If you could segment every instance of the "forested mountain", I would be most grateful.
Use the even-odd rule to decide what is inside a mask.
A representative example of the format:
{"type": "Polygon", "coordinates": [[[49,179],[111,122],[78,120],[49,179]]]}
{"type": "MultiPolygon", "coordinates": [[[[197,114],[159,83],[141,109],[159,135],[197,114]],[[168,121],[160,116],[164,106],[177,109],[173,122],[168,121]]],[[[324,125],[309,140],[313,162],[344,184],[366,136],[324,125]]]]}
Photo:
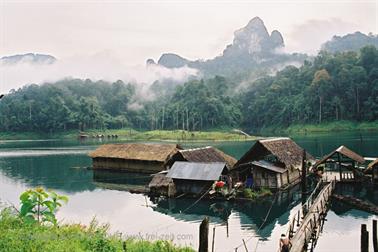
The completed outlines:
{"type": "MultiPolygon", "coordinates": [[[[186,65],[192,68],[198,69],[206,77],[213,77],[217,75],[228,76],[237,76],[249,74],[254,76],[262,72],[267,73],[275,72],[278,69],[282,68],[283,65],[290,64],[294,62],[300,64],[308,57],[304,54],[289,54],[285,53],[281,50],[284,46],[284,39],[279,31],[273,30],[270,35],[263,21],[259,17],[255,17],[244,27],[234,32],[234,36],[233,43],[227,46],[221,55],[212,59],[191,61],[173,53],[165,53],[158,59],[158,64],[170,68],[178,68],[186,65]]],[[[147,62],[151,63],[153,62],[150,58],[147,62]]]]}
{"type": "MultiPolygon", "coordinates": [[[[302,67],[288,66],[274,76],[265,75],[256,80],[239,82],[232,78],[216,76],[212,78],[197,80],[191,80],[157,97],[154,101],[144,102],[136,94],[137,84],[120,82],[109,83],[101,81],[95,82],[90,80],[68,79],[53,83],[47,83],[43,85],[30,85],[6,95],[0,102],[0,131],[42,131],[47,132],[73,129],[133,127],[139,129],[173,129],[202,130],[219,127],[239,127],[249,130],[257,130],[270,126],[283,127],[300,123],[319,123],[342,120],[363,121],[371,121],[378,120],[378,51],[375,46],[363,47],[359,52],[344,52],[332,54],[323,50],[311,61],[305,61],[302,67]],[[136,101],[144,107],[135,109],[136,101]]],[[[164,86],[161,82],[159,88],[151,88],[150,92],[160,92],[164,86]]]]}
{"type": "Polygon", "coordinates": [[[5,56],[0,58],[0,64],[6,65],[10,65],[20,63],[42,64],[51,64],[55,62],[56,58],[50,55],[42,54],[28,53],[26,54],[21,54],[17,55],[5,56]]]}
{"type": "Polygon", "coordinates": [[[356,32],[352,34],[348,34],[344,36],[335,36],[329,41],[328,41],[322,45],[322,50],[325,50],[333,53],[337,52],[350,51],[357,51],[361,49],[361,48],[365,46],[370,45],[378,47],[378,35],[373,35],[371,34],[367,35],[360,32],[356,32]]]}

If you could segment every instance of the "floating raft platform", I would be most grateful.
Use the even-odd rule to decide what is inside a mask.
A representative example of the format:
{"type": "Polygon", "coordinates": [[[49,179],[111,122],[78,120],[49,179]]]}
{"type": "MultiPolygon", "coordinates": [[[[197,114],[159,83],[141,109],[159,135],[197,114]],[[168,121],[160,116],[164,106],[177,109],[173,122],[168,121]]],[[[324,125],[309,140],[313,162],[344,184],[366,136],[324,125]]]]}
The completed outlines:
{"type": "Polygon", "coordinates": [[[339,201],[352,206],[359,209],[375,214],[378,214],[378,206],[375,205],[369,202],[364,201],[360,199],[350,196],[339,195],[337,194],[333,194],[332,197],[337,200],[339,200],[339,201]]]}

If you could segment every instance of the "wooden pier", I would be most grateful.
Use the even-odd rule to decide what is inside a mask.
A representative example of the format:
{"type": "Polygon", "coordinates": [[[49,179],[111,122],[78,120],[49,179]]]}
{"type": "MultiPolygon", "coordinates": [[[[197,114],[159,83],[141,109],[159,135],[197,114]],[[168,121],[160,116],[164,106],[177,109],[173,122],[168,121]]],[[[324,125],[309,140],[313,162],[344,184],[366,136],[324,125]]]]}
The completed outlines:
{"type": "Polygon", "coordinates": [[[290,225],[287,233],[291,243],[290,252],[298,252],[307,251],[309,244],[312,250],[315,246],[316,240],[322,228],[322,224],[324,221],[325,216],[328,210],[328,203],[335,187],[336,181],[334,180],[330,182],[320,181],[318,185],[314,190],[312,194],[308,197],[307,201],[302,205],[302,209],[298,211],[294,218],[290,221],[290,225]],[[321,191],[316,196],[317,190],[321,191]],[[321,185],[324,188],[320,189],[321,185]]]}

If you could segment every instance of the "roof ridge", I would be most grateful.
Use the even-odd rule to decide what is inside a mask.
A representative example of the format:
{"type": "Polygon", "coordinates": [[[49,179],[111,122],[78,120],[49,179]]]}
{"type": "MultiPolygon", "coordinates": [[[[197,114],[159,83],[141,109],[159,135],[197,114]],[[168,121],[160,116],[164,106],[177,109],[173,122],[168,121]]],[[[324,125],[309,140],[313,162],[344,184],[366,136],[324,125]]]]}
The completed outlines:
{"type": "Polygon", "coordinates": [[[278,137],[276,138],[271,138],[259,140],[257,141],[262,142],[269,142],[273,141],[286,140],[291,140],[291,138],[287,137],[278,137]]]}
{"type": "Polygon", "coordinates": [[[180,150],[180,152],[185,152],[199,150],[208,149],[212,149],[210,148],[216,149],[212,146],[206,146],[204,147],[200,147],[196,148],[186,149],[180,150]]]}

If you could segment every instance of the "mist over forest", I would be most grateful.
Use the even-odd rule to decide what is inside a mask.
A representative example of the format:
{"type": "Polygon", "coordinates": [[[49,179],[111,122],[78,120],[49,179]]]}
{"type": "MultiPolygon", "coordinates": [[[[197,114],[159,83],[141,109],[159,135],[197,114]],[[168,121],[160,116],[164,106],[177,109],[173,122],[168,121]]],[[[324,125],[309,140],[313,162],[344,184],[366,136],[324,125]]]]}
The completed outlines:
{"type": "Polygon", "coordinates": [[[108,129],[131,128],[143,130],[166,129],[179,129],[192,131],[225,128],[240,128],[251,132],[270,127],[283,128],[298,124],[310,124],[348,120],[356,122],[373,121],[378,120],[378,35],[357,32],[343,36],[335,36],[324,42],[315,56],[297,52],[287,52],[284,37],[278,30],[268,31],[263,21],[255,16],[246,26],[235,31],[232,43],[226,46],[222,53],[215,57],[207,60],[190,60],[174,53],[164,52],[158,60],[147,59],[145,65],[130,68],[124,65],[109,53],[104,52],[90,57],[60,59],[50,55],[32,53],[2,57],[0,61],[0,69],[2,73],[2,91],[7,94],[0,103],[0,130],[17,132],[21,131],[54,132],[76,129],[84,131],[88,129],[108,129]],[[22,87],[16,88],[22,83],[22,87]]]}

